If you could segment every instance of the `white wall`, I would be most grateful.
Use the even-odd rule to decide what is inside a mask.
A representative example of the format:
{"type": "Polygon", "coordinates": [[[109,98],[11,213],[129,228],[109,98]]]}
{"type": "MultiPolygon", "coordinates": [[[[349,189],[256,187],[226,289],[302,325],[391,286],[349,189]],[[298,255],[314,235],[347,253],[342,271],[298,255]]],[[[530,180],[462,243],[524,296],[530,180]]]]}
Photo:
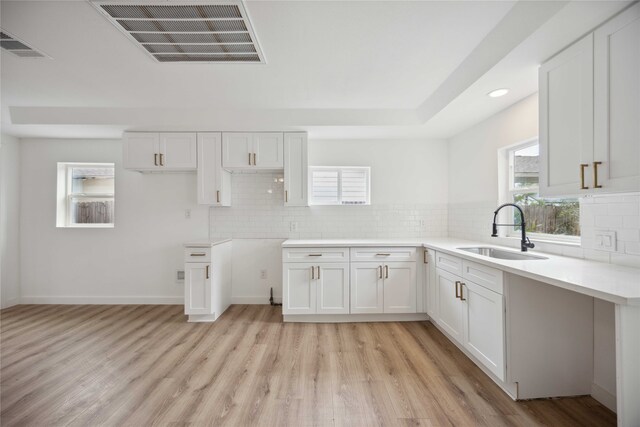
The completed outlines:
{"type": "MultiPolygon", "coordinates": [[[[538,133],[538,96],[534,94],[452,138],[449,147],[449,215],[448,224],[450,236],[513,246],[519,246],[518,239],[496,239],[490,237],[493,212],[498,205],[498,149],[536,137],[538,133]]],[[[582,241],[580,245],[564,245],[536,242],[536,249],[563,255],[622,265],[640,267],[640,194],[628,194],[582,198],[580,204],[582,241]],[[618,251],[611,253],[594,249],[596,229],[615,230],[618,236],[618,251]]],[[[594,396],[615,410],[615,367],[613,305],[603,301],[594,301],[594,351],[594,396]]]]}
{"type": "Polygon", "coordinates": [[[5,308],[19,303],[20,291],[20,260],[19,256],[20,244],[19,240],[20,180],[20,149],[18,139],[3,133],[0,137],[0,308],[5,308]]]}
{"type": "Polygon", "coordinates": [[[82,303],[182,303],[183,286],[175,282],[175,270],[183,268],[183,254],[181,245],[186,241],[208,237],[208,208],[196,205],[195,174],[144,174],[122,170],[122,144],[120,140],[26,140],[20,141],[21,151],[20,185],[21,193],[21,286],[23,302],[82,303]],[[90,229],[56,228],[56,162],[112,162],[116,164],[115,229],[90,229]],[[185,209],[191,209],[191,219],[185,219],[185,209]]]}
{"type": "Polygon", "coordinates": [[[232,208],[211,208],[211,237],[216,238],[234,238],[233,286],[235,303],[258,303],[267,301],[270,286],[278,300],[281,296],[282,271],[280,243],[289,238],[387,238],[447,236],[447,144],[443,141],[415,141],[363,140],[321,141],[309,141],[309,163],[313,166],[371,166],[371,206],[339,206],[283,207],[283,184],[274,181],[282,174],[235,174],[232,178],[232,208]],[[291,222],[297,223],[297,230],[291,230],[291,222]],[[260,278],[263,270],[267,272],[267,279],[260,278]]]}

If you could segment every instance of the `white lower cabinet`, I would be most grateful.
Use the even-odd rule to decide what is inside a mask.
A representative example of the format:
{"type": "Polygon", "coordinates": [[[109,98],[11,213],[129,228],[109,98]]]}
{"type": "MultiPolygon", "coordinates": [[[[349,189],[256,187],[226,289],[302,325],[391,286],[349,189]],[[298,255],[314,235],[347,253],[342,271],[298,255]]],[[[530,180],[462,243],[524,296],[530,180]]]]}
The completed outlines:
{"type": "Polygon", "coordinates": [[[472,282],[467,281],[462,283],[460,287],[461,299],[463,303],[463,327],[464,347],[501,380],[505,380],[505,375],[504,300],[503,296],[476,284],[472,282]]]}
{"type": "Polygon", "coordinates": [[[505,353],[505,307],[504,298],[502,294],[444,270],[437,268],[435,273],[436,279],[436,303],[434,319],[437,324],[454,340],[458,343],[498,378],[504,381],[506,376],[505,353]]]}
{"type": "Polygon", "coordinates": [[[416,262],[389,262],[384,265],[384,280],[383,284],[384,290],[384,313],[416,313],[417,299],[417,287],[416,262]]]}
{"type": "Polygon", "coordinates": [[[185,263],[185,314],[190,315],[205,315],[210,313],[212,308],[211,287],[210,269],[211,265],[208,263],[185,263]]]}
{"type": "Polygon", "coordinates": [[[425,248],[423,254],[423,306],[425,311],[431,318],[435,319],[437,315],[436,292],[436,280],[435,257],[435,251],[429,250],[425,248]]]}
{"type": "Polygon", "coordinates": [[[283,314],[349,314],[349,263],[285,263],[283,270],[283,314]]]}
{"type": "Polygon", "coordinates": [[[372,262],[359,262],[351,264],[351,313],[384,313],[383,265],[372,262]]]}

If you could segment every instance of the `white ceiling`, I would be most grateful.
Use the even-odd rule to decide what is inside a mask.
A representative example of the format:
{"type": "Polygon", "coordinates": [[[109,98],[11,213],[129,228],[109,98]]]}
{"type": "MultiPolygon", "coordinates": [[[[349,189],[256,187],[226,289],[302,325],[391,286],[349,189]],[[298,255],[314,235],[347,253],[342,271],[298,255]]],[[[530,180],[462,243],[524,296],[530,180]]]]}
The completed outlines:
{"type": "Polygon", "coordinates": [[[21,1],[1,1],[1,27],[51,56],[51,60],[20,59],[2,50],[1,62],[2,131],[19,136],[54,137],[119,137],[121,130],[172,130],[307,129],[313,138],[447,138],[537,90],[537,67],[543,60],[625,6],[626,2],[521,2],[463,1],[245,1],[268,64],[171,64],[154,62],[86,1],[21,1]],[[502,99],[486,98],[487,91],[506,86],[513,90],[502,99]]]}

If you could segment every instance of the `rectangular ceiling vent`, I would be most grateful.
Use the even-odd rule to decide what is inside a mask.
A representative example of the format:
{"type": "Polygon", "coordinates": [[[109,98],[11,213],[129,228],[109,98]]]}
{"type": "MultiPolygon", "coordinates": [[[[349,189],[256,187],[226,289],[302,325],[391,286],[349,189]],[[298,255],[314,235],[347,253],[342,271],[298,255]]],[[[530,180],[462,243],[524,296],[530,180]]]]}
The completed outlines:
{"type": "Polygon", "coordinates": [[[5,31],[0,29],[0,47],[9,52],[19,57],[26,58],[49,58],[47,55],[33,48],[21,40],[12,35],[5,31]]]}
{"type": "Polygon", "coordinates": [[[191,3],[149,3],[94,0],[93,4],[118,28],[155,60],[159,62],[233,63],[262,63],[266,62],[252,27],[246,10],[242,1],[219,3],[200,3],[196,0],[191,3]]]}

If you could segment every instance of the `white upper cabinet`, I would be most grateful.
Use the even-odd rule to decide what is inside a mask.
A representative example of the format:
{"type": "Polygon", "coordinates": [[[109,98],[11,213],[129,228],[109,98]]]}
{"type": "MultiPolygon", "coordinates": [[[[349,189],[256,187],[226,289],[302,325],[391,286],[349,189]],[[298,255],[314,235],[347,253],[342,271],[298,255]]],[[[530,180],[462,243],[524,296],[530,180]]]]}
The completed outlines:
{"type": "Polygon", "coordinates": [[[298,133],[284,133],[284,190],[285,206],[308,206],[308,147],[307,134],[303,132],[298,133]]]}
{"type": "Polygon", "coordinates": [[[197,166],[197,145],[195,133],[142,133],[125,133],[123,141],[124,167],[128,169],[143,171],[195,171],[197,166]]]}
{"type": "Polygon", "coordinates": [[[284,169],[284,148],[283,133],[275,132],[265,132],[261,133],[223,133],[223,165],[224,169],[237,170],[255,169],[276,170],[284,169]]]}
{"type": "Polygon", "coordinates": [[[640,191],[640,8],[640,4],[637,4],[606,23],[594,32],[594,86],[595,108],[594,133],[594,161],[603,162],[598,167],[598,184],[603,188],[596,190],[605,192],[640,191]]]}
{"type": "Polygon", "coordinates": [[[222,133],[223,148],[222,146],[223,159],[222,163],[225,168],[239,169],[253,166],[253,158],[252,154],[253,144],[253,133],[222,133]]]}
{"type": "Polygon", "coordinates": [[[198,145],[197,191],[198,204],[218,206],[230,206],[231,202],[230,173],[222,169],[222,137],[221,133],[199,133],[197,136],[198,145]]]}
{"type": "Polygon", "coordinates": [[[635,4],[600,27],[594,32],[563,51],[541,66],[539,74],[540,104],[540,194],[544,196],[557,196],[640,191],[640,127],[637,122],[640,115],[640,4],[635,4]]]}
{"type": "Polygon", "coordinates": [[[549,196],[575,194],[585,190],[593,154],[593,35],[588,35],[541,66],[539,71],[540,181],[540,194],[549,196]],[[584,173],[584,186],[581,173],[584,173]]]}

